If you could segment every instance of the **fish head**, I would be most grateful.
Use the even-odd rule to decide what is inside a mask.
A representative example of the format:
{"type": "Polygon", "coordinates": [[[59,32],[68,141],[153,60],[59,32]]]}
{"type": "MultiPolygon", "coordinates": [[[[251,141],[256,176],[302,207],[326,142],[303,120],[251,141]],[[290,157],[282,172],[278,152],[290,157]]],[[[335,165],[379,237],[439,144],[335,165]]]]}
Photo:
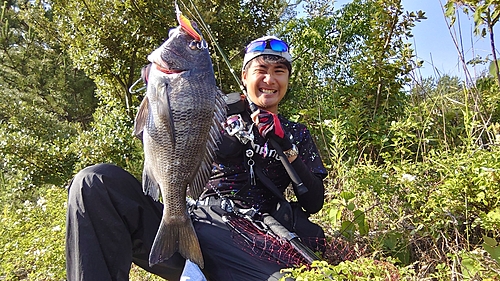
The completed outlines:
{"type": "Polygon", "coordinates": [[[199,29],[194,21],[190,21],[181,15],[179,19],[179,26],[170,30],[168,39],[157,49],[148,56],[149,61],[156,64],[164,73],[179,73],[196,69],[206,70],[208,68],[212,69],[212,64],[208,49],[208,44],[203,38],[199,29]]]}

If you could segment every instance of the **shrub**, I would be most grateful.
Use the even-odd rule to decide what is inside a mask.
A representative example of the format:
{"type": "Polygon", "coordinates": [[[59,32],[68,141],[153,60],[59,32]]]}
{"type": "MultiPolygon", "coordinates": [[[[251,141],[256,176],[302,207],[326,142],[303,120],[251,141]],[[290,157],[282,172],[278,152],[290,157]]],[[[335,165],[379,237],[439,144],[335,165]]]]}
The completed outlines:
{"type": "Polygon", "coordinates": [[[0,280],[65,280],[65,262],[64,245],[66,198],[67,193],[65,189],[52,186],[43,186],[38,189],[32,200],[27,200],[22,203],[15,201],[3,201],[6,197],[6,186],[2,184],[0,226],[0,280]]]}

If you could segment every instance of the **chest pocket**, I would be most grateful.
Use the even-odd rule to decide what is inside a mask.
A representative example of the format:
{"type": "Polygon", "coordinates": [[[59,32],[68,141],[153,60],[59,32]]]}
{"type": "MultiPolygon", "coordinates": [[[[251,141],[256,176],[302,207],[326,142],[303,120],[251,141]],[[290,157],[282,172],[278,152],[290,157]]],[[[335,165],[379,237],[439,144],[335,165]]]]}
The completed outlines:
{"type": "Polygon", "coordinates": [[[219,157],[223,159],[235,158],[236,157],[241,154],[243,150],[243,146],[236,137],[225,135],[222,138],[222,142],[219,146],[220,149],[216,152],[218,156],[219,157]]]}

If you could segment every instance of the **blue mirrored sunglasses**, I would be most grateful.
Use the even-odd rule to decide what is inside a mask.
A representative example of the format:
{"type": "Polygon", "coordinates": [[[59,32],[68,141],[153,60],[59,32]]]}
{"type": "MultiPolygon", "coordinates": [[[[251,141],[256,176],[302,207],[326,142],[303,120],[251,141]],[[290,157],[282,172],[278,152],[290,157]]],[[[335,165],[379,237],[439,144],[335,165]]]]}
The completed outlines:
{"type": "Polygon", "coordinates": [[[246,49],[246,53],[255,52],[261,52],[265,50],[266,49],[270,49],[277,52],[288,52],[289,48],[287,44],[283,41],[276,39],[267,39],[269,40],[256,41],[249,44],[246,49]]]}

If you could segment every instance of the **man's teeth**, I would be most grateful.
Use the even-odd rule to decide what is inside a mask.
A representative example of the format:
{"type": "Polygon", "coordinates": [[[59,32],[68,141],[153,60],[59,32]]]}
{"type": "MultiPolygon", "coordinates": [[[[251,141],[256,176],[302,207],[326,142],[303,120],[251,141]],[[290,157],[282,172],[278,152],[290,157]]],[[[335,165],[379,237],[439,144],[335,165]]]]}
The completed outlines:
{"type": "Polygon", "coordinates": [[[266,93],[270,93],[268,94],[272,93],[275,93],[276,91],[277,90],[264,89],[260,89],[261,92],[266,93]]]}

